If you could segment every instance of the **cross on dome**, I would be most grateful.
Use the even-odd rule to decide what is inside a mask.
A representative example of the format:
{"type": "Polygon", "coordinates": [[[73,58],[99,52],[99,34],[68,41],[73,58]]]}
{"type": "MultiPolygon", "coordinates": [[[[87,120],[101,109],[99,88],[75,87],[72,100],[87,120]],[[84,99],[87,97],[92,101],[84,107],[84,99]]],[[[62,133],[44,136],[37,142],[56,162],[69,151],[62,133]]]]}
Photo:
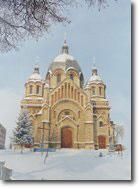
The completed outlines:
{"type": "Polygon", "coordinates": [[[93,58],[93,64],[92,71],[92,75],[97,75],[98,73],[97,74],[97,69],[95,65],[96,64],[96,60],[94,56],[93,58]]]}
{"type": "Polygon", "coordinates": [[[69,47],[68,47],[66,39],[65,38],[64,43],[62,47],[62,54],[69,54],[69,47]]]}

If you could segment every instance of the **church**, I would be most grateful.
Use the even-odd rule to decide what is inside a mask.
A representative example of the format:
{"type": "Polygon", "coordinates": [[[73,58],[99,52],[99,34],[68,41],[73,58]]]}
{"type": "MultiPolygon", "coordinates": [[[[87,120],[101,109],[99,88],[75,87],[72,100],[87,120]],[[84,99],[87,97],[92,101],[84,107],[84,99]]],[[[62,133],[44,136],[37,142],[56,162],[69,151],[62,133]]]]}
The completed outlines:
{"type": "Polygon", "coordinates": [[[100,76],[96,67],[92,68],[92,75],[90,74],[90,78],[85,84],[83,73],[79,64],[72,55],[69,54],[69,48],[65,39],[60,53],[52,62],[47,71],[46,76],[43,80],[40,74],[39,67],[35,66],[32,74],[27,80],[25,84],[25,95],[21,103],[21,110],[29,110],[30,116],[33,126],[34,147],[40,147],[42,143],[45,148],[49,147],[60,148],[74,148],[97,149],[104,149],[108,148],[115,143],[114,128],[114,124],[110,117],[110,107],[108,101],[106,97],[106,86],[100,76]]]}

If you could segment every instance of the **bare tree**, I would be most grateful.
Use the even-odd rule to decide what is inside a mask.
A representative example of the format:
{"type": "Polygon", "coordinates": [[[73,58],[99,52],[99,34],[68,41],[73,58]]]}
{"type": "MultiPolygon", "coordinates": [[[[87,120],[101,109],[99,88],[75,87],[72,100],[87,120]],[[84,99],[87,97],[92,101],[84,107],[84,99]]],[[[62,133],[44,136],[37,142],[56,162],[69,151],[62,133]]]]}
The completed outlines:
{"type": "Polygon", "coordinates": [[[118,125],[116,124],[114,128],[115,132],[116,143],[117,141],[117,144],[120,138],[122,142],[124,135],[125,131],[123,126],[122,125],[118,125]]]}
{"type": "MultiPolygon", "coordinates": [[[[44,32],[48,32],[49,27],[53,24],[58,22],[59,23],[68,23],[70,22],[66,16],[65,15],[65,10],[69,10],[67,9],[72,6],[77,6],[81,1],[79,0],[0,0],[0,52],[6,52],[11,50],[12,49],[16,49],[18,48],[21,41],[27,39],[28,37],[32,37],[36,39],[43,35],[44,32]]],[[[96,5],[100,8],[103,7],[107,4],[106,0],[81,0],[84,1],[89,7],[92,6],[96,5]]]]}

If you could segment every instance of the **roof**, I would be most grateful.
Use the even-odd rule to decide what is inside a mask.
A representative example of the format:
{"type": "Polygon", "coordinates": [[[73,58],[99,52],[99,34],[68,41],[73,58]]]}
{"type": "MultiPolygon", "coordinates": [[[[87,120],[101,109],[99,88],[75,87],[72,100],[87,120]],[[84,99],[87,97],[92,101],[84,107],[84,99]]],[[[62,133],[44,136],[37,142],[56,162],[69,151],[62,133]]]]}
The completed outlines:
{"type": "Polygon", "coordinates": [[[34,68],[34,70],[30,77],[29,77],[28,81],[36,81],[34,82],[38,81],[42,81],[42,79],[39,71],[39,67],[36,65],[34,68]]]}
{"type": "Polygon", "coordinates": [[[86,88],[90,86],[89,85],[93,83],[97,84],[101,83],[104,84],[102,79],[101,79],[100,75],[98,75],[96,66],[94,69],[93,67],[92,74],[92,75],[87,82],[86,87],[86,88]]]}
{"type": "Polygon", "coordinates": [[[65,41],[60,54],[54,58],[54,59],[50,65],[48,69],[48,72],[52,72],[57,69],[61,69],[65,71],[69,70],[70,69],[74,69],[79,73],[81,73],[82,72],[80,67],[78,63],[74,58],[73,56],[69,54],[69,48],[66,42],[67,41],[65,41]]]}

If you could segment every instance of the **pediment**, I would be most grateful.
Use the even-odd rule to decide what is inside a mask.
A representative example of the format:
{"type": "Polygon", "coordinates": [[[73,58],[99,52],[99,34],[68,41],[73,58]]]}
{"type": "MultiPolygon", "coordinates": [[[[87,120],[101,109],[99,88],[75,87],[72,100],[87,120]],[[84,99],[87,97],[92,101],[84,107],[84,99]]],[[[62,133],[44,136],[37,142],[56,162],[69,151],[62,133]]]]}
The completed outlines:
{"type": "Polygon", "coordinates": [[[66,121],[64,120],[69,120],[70,121],[75,125],[77,125],[77,122],[68,116],[64,116],[66,117],[62,119],[58,122],[57,123],[58,126],[60,123],[66,121]]]}

